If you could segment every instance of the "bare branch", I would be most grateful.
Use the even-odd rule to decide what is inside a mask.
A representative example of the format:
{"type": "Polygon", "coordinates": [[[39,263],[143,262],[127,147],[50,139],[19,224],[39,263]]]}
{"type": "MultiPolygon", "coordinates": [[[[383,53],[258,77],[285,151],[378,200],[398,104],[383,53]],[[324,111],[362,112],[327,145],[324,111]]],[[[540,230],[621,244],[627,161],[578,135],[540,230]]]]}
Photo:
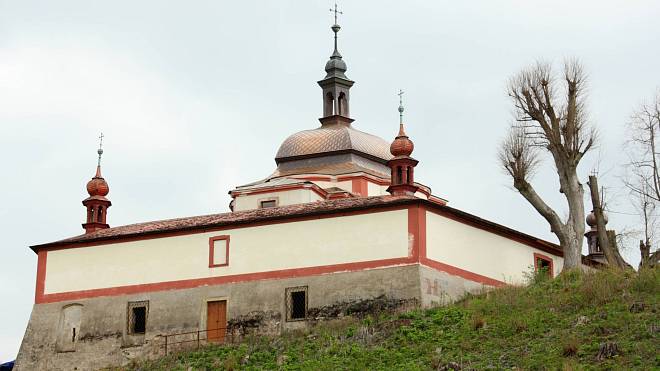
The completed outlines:
{"type": "Polygon", "coordinates": [[[565,253],[565,267],[569,269],[580,267],[580,254],[584,231],[584,190],[577,174],[577,168],[580,161],[595,145],[597,136],[596,131],[588,127],[585,101],[586,91],[586,75],[580,63],[575,60],[565,62],[562,78],[556,78],[550,64],[541,62],[523,70],[509,79],[507,87],[507,95],[511,98],[514,108],[514,119],[518,124],[513,126],[508,136],[502,144],[499,153],[499,159],[502,166],[513,179],[515,187],[550,224],[553,231],[558,237],[565,253]],[[551,154],[559,178],[560,192],[564,194],[569,211],[564,224],[556,214],[535,192],[529,181],[537,165],[540,151],[546,151],[551,154]]]}
{"type": "Polygon", "coordinates": [[[501,145],[499,154],[499,158],[501,165],[514,180],[526,180],[531,178],[539,164],[538,151],[530,138],[526,134],[524,128],[515,125],[510,128],[508,135],[501,145]]]}

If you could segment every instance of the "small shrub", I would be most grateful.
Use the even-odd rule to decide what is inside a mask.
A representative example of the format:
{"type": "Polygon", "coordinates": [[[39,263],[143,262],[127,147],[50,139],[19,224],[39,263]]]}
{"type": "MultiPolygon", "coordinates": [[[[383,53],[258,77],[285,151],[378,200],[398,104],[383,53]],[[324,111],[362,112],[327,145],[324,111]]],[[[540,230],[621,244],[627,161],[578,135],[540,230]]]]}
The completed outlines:
{"type": "Polygon", "coordinates": [[[472,318],[471,325],[472,329],[476,331],[477,331],[485,327],[485,323],[486,325],[484,318],[478,315],[474,315],[472,318]]]}
{"type": "Polygon", "coordinates": [[[549,272],[547,268],[542,268],[536,269],[532,266],[530,266],[528,271],[523,273],[525,280],[531,285],[537,285],[550,280],[551,278],[549,272]]]}
{"type": "Polygon", "coordinates": [[[231,355],[224,360],[223,365],[223,369],[228,370],[234,370],[238,368],[239,367],[239,363],[235,356],[231,355]]]}
{"type": "Polygon", "coordinates": [[[526,331],[528,327],[527,323],[523,318],[515,317],[512,321],[512,327],[515,332],[516,333],[520,333],[526,331]]]}
{"type": "Polygon", "coordinates": [[[567,339],[566,339],[562,346],[562,355],[565,357],[571,357],[576,355],[578,350],[579,344],[576,338],[569,338],[567,339]]]}
{"type": "Polygon", "coordinates": [[[653,268],[643,268],[639,270],[638,274],[634,275],[631,279],[631,287],[635,292],[642,293],[655,294],[658,286],[658,282],[660,282],[660,265],[653,268]]]}

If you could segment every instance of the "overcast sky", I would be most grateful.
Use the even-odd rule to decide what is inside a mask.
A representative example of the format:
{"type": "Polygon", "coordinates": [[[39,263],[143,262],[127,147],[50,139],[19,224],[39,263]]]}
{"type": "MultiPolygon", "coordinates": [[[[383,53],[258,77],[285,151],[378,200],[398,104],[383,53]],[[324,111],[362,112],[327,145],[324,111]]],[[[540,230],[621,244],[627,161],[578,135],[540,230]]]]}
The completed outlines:
{"type": "MultiPolygon", "coordinates": [[[[37,258],[28,246],[81,234],[85,212],[81,202],[86,196],[85,183],[94,175],[98,132],[104,132],[103,174],[110,185],[108,222],[114,226],[137,222],[228,211],[229,188],[263,178],[275,168],[274,156],[281,141],[296,131],[317,127],[322,108],[319,81],[332,44],[330,1],[70,1],[0,1],[0,160],[2,165],[0,217],[4,240],[0,247],[0,312],[0,361],[15,358],[33,303],[37,258]]],[[[349,68],[347,75],[356,82],[350,94],[355,128],[392,140],[398,129],[397,88],[405,89],[407,132],[416,144],[417,180],[433,188],[433,194],[449,200],[451,206],[555,242],[547,224],[514,190],[496,162],[497,147],[511,119],[511,105],[504,92],[506,78],[539,58],[559,64],[566,57],[580,58],[590,76],[589,110],[592,124],[600,131],[600,145],[581,166],[582,180],[597,165],[613,211],[631,213],[620,179],[625,126],[632,109],[660,87],[660,1],[535,1],[343,1],[339,47],[349,68]]],[[[534,180],[539,192],[563,215],[565,210],[549,158],[534,180]]],[[[636,217],[610,213],[610,228],[635,227],[636,217]]],[[[623,253],[635,267],[640,259],[634,246],[623,253]]]]}

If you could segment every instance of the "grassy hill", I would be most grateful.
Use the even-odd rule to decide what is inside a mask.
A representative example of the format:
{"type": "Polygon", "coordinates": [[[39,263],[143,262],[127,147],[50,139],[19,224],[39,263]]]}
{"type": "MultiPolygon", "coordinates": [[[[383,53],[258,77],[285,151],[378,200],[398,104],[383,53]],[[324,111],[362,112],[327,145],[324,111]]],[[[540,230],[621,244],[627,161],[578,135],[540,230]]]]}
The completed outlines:
{"type": "Polygon", "coordinates": [[[255,370],[272,369],[299,370],[377,370],[382,369],[415,370],[491,369],[558,370],[607,369],[617,370],[638,369],[645,370],[660,369],[660,315],[658,303],[660,295],[660,269],[633,273],[604,271],[591,274],[567,273],[553,280],[531,277],[532,284],[527,287],[504,287],[479,296],[469,296],[454,305],[398,314],[374,314],[361,319],[352,318],[322,323],[305,332],[289,333],[277,338],[253,338],[239,345],[210,346],[200,350],[171,355],[158,360],[134,364],[125,369],[134,370],[202,370],[225,369],[255,370]],[[607,343],[617,351],[597,359],[601,344],[607,343]]]}

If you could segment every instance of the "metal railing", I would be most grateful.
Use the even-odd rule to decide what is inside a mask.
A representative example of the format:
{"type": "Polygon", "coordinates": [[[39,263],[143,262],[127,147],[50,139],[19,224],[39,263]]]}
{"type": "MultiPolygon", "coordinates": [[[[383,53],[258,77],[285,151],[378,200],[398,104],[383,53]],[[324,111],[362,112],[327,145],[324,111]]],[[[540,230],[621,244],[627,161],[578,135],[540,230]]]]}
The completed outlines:
{"type": "Polygon", "coordinates": [[[194,348],[198,349],[202,346],[210,343],[221,344],[233,343],[240,339],[240,336],[234,336],[233,332],[228,333],[226,327],[224,328],[211,329],[192,331],[172,334],[162,335],[164,342],[163,346],[165,350],[165,355],[169,355],[170,351],[194,348]],[[209,337],[209,333],[214,336],[209,337]]]}

